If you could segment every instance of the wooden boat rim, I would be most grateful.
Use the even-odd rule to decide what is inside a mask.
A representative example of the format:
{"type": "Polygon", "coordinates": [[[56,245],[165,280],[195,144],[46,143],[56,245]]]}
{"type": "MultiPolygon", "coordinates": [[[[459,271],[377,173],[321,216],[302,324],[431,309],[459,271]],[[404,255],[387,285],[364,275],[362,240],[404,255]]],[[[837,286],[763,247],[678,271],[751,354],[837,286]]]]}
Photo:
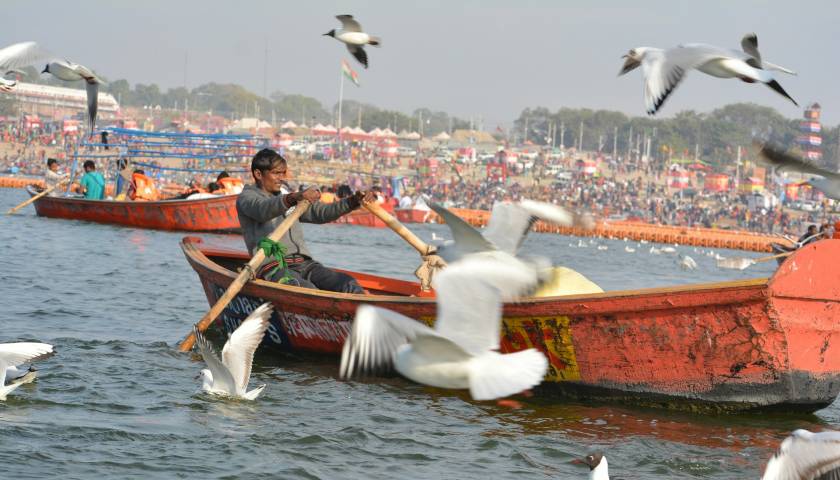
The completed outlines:
{"type": "MultiPolygon", "coordinates": [[[[533,298],[528,298],[520,302],[511,302],[515,304],[569,303],[584,300],[616,299],[634,297],[661,297],[667,294],[707,292],[717,290],[734,290],[745,289],[760,290],[768,287],[770,278],[764,278],[681,285],[676,286],[610,291],[599,293],[533,298]]],[[[254,285],[271,289],[339,300],[348,300],[359,302],[435,303],[435,297],[359,294],[353,294],[310,289],[257,279],[252,281],[254,285]]],[[[234,280],[236,273],[212,261],[206,254],[224,256],[245,260],[249,258],[244,251],[202,247],[203,240],[199,237],[187,236],[182,239],[181,246],[188,258],[217,273],[234,280]]],[[[732,303],[725,300],[720,302],[708,300],[707,304],[732,303]]]]}
{"type": "MultiPolygon", "coordinates": [[[[188,200],[189,199],[173,199],[153,201],[111,200],[106,199],[100,200],[89,200],[84,198],[64,197],[42,197],[38,202],[45,200],[96,205],[109,205],[122,206],[145,207],[181,205],[189,205],[207,203],[212,203],[220,201],[229,201],[228,197],[232,197],[236,195],[223,195],[214,197],[188,200]]],[[[26,192],[33,196],[39,193],[33,189],[31,185],[26,187],[26,192]]]]}

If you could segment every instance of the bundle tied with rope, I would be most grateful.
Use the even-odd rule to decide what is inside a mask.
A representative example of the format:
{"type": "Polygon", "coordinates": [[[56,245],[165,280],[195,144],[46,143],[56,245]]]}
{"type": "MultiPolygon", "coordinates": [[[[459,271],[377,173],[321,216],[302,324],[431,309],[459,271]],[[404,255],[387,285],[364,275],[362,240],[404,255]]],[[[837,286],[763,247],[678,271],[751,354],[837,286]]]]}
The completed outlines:
{"type": "Polygon", "coordinates": [[[278,265],[268,273],[269,277],[274,275],[278,270],[283,269],[284,275],[277,281],[284,284],[293,279],[288,275],[288,265],[285,258],[287,250],[283,244],[266,237],[264,237],[258,241],[258,249],[264,253],[266,258],[274,258],[278,265]]]}

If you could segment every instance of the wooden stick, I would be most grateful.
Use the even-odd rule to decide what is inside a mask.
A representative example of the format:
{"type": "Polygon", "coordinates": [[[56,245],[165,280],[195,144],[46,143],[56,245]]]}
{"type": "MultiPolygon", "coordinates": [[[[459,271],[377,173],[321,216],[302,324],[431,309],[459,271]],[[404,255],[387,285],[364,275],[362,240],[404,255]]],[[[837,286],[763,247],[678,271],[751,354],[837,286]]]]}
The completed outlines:
{"type": "Polygon", "coordinates": [[[435,248],[425,243],[412,232],[376,203],[374,202],[367,203],[363,202],[362,206],[385,223],[390,228],[401,237],[405,240],[423,256],[433,253],[435,248]]]}
{"type": "MultiPolygon", "coordinates": [[[[260,266],[265,259],[265,253],[259,248],[252,258],[213,306],[195,326],[201,332],[205,331],[248,282],[255,276],[256,269],[260,266]]],[[[309,208],[310,204],[307,200],[300,200],[292,213],[285,218],[268,237],[272,241],[279,241],[304,212],[309,208]]],[[[183,352],[190,351],[195,342],[195,334],[191,331],[179,346],[179,350],[183,352]]]]}
{"type": "Polygon", "coordinates": [[[47,188],[43,191],[33,196],[29,199],[7,211],[6,215],[12,214],[24,207],[36,201],[41,198],[50,193],[57,188],[62,185],[69,182],[69,179],[65,179],[60,181],[51,187],[47,188]]]}

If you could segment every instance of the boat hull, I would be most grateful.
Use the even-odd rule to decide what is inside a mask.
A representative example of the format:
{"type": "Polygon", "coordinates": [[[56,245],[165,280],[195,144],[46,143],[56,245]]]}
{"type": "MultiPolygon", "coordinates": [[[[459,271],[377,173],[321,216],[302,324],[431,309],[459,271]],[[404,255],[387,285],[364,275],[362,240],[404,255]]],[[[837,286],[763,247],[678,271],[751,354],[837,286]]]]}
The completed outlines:
{"type": "MultiPolygon", "coordinates": [[[[840,285],[826,260],[840,256],[840,241],[830,240],[807,246],[796,253],[769,279],[525,300],[504,306],[501,348],[506,353],[534,347],[545,353],[550,365],[541,392],[581,399],[610,400],[680,409],[725,411],[774,408],[810,412],[831,404],[840,390],[840,285]]],[[[230,332],[262,301],[271,301],[276,309],[265,343],[268,348],[338,355],[358,304],[366,303],[388,308],[431,325],[435,314],[434,298],[406,296],[419,293],[417,284],[350,272],[374,295],[341,294],[285,286],[262,281],[251,281],[222,315],[222,326],[230,332]]],[[[210,304],[214,304],[236,275],[232,269],[246,257],[206,248],[194,239],[186,239],[182,245],[187,258],[199,276],[210,304]]]]}
{"type": "MultiPolygon", "coordinates": [[[[240,226],[236,210],[236,195],[229,195],[212,198],[193,200],[171,200],[148,202],[133,201],[89,200],[81,198],[57,197],[46,196],[35,201],[34,205],[37,215],[45,217],[96,222],[141,228],[176,231],[209,232],[239,232],[240,226]]],[[[32,195],[38,193],[29,187],[28,192],[32,195]]]]}
{"type": "Polygon", "coordinates": [[[402,223],[431,223],[436,216],[431,210],[407,209],[395,209],[395,217],[402,223]]]}

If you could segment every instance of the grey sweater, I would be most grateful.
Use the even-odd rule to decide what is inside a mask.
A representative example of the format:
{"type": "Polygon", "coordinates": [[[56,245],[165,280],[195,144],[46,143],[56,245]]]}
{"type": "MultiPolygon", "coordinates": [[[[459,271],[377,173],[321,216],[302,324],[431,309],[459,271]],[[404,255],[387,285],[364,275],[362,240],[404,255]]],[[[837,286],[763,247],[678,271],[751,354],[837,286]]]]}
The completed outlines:
{"type": "MultiPolygon", "coordinates": [[[[285,218],[287,209],[283,201],[285,195],[281,194],[273,195],[254,185],[246,185],[238,198],[236,205],[239,219],[247,249],[253,255],[259,240],[271,234],[274,230],[285,218]]],[[[358,207],[358,203],[351,197],[330,204],[314,203],[309,208],[300,218],[300,222],[321,224],[333,221],[358,207]]],[[[285,246],[287,255],[298,254],[312,257],[305,244],[303,230],[299,222],[295,222],[279,242],[285,246]]]]}

